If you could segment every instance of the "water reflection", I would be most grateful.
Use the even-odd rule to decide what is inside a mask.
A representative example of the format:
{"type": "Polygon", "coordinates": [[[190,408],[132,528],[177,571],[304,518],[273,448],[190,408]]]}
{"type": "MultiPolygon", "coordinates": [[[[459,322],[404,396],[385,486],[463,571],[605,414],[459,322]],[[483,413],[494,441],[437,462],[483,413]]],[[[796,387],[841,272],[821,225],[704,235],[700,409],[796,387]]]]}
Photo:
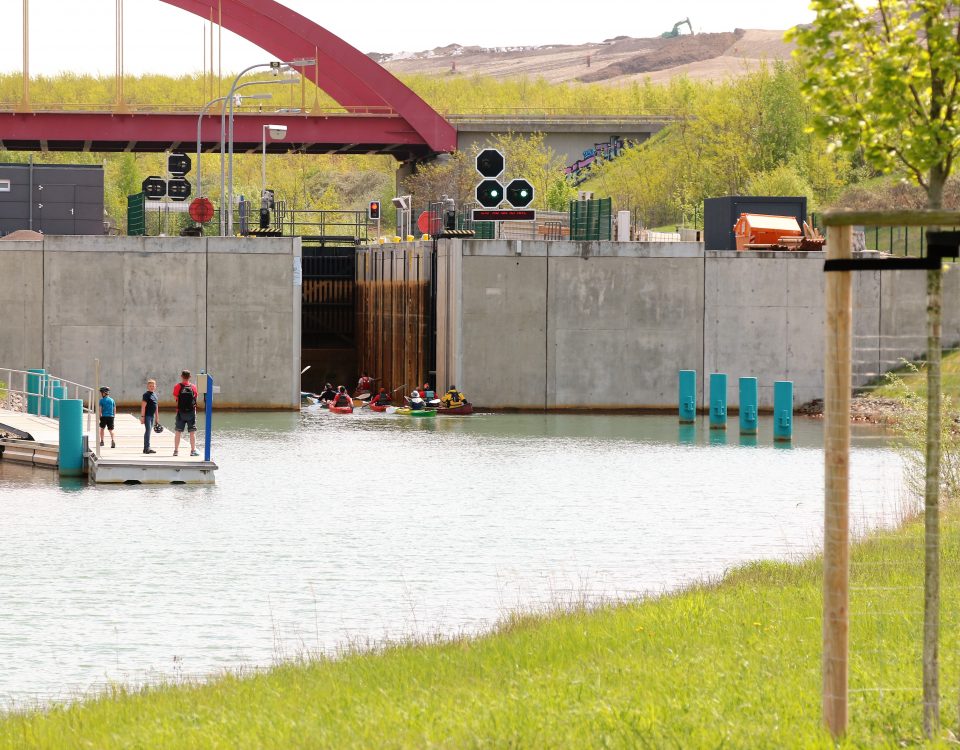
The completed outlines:
{"type": "MultiPolygon", "coordinates": [[[[710,431],[704,420],[679,428],[675,417],[490,414],[420,420],[361,413],[339,417],[322,412],[217,414],[213,456],[221,467],[215,487],[61,485],[51,472],[0,463],[0,704],[62,697],[110,679],[143,682],[171,672],[175,656],[184,674],[199,674],[332,648],[343,641],[420,633],[476,631],[488,627],[507,610],[576,598],[621,597],[665,590],[755,558],[793,556],[813,549],[820,537],[822,494],[822,423],[798,420],[793,451],[774,450],[771,421],[761,420],[759,437],[749,451],[722,431],[710,431]],[[712,444],[713,432],[728,444],[712,444]]],[[[857,430],[851,462],[851,517],[869,526],[897,516],[900,500],[900,464],[875,431],[857,430]]]]}

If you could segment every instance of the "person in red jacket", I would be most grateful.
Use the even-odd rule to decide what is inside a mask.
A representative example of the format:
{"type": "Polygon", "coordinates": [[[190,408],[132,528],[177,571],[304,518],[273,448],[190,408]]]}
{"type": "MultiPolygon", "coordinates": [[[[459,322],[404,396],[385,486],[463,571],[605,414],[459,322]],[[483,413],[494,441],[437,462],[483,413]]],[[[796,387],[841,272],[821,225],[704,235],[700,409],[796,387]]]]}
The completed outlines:
{"type": "Polygon", "coordinates": [[[357,385],[355,393],[359,395],[364,393],[369,394],[373,391],[374,385],[374,379],[370,377],[365,373],[362,373],[357,385]]]}
{"type": "Polygon", "coordinates": [[[338,387],[338,391],[332,405],[336,407],[351,407],[354,405],[352,400],[346,391],[345,387],[341,385],[338,387]]]}
{"type": "Polygon", "coordinates": [[[387,392],[385,388],[381,387],[376,395],[370,403],[380,406],[387,406],[391,404],[392,400],[391,395],[387,392]]]}
{"type": "Polygon", "coordinates": [[[194,457],[199,455],[196,449],[196,416],[198,392],[196,386],[190,382],[191,374],[190,370],[182,370],[181,375],[181,381],[173,387],[173,396],[177,404],[177,411],[175,420],[174,450],[172,455],[177,456],[182,433],[185,428],[189,431],[191,451],[190,455],[194,457]]]}

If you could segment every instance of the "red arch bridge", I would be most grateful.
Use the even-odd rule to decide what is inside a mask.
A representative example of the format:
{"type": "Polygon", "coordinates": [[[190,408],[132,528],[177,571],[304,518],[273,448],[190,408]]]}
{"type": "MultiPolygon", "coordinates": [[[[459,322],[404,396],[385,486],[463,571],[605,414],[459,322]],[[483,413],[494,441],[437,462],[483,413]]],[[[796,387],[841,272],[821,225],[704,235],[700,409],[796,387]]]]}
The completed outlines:
{"type": "MultiPolygon", "coordinates": [[[[370,58],[329,31],[273,0],[160,0],[211,21],[249,41],[281,60],[316,59],[316,63],[300,71],[340,105],[335,111],[314,108],[308,112],[280,113],[241,112],[235,116],[234,145],[236,152],[260,150],[264,125],[281,122],[288,127],[286,140],[269,142],[269,152],[365,154],[374,153],[391,154],[401,161],[412,161],[457,149],[456,130],[416,94],[370,58]]],[[[0,111],[0,147],[11,150],[123,152],[195,151],[199,110],[161,111],[126,107],[119,93],[117,105],[108,111],[74,110],[30,105],[28,75],[25,71],[24,96],[19,104],[0,111]]],[[[201,150],[220,150],[220,112],[212,110],[201,122],[201,150]]],[[[118,77],[122,92],[122,69],[118,77]]],[[[24,71],[28,70],[26,49],[24,71]]]]}

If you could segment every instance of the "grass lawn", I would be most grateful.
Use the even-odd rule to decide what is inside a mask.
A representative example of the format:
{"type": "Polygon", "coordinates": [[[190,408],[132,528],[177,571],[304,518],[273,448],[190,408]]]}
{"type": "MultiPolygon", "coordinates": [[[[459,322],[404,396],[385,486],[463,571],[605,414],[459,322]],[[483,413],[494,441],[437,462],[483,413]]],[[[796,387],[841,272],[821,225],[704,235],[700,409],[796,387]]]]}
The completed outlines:
{"type": "MultiPolygon", "coordinates": [[[[116,694],[45,712],[11,715],[0,720],[0,748],[491,748],[743,748],[832,747],[819,722],[821,577],[819,559],[795,563],[755,563],[729,573],[722,582],[644,602],[549,616],[516,618],[488,636],[448,643],[399,646],[336,660],[287,665],[246,677],[226,676],[201,686],[176,686],[116,694]]],[[[854,548],[852,557],[851,732],[842,747],[899,747],[920,744],[920,661],[922,610],[922,524],[911,521],[898,530],[876,534],[854,548]]],[[[942,711],[944,725],[957,728],[957,600],[960,566],[960,517],[951,513],[944,522],[943,622],[942,711]]]]}
{"type": "MultiPolygon", "coordinates": [[[[960,348],[943,352],[941,371],[942,389],[943,395],[949,396],[954,405],[960,405],[960,348]]],[[[908,389],[915,391],[922,399],[926,400],[926,370],[925,366],[916,371],[904,366],[896,371],[908,389]]],[[[889,398],[895,397],[902,392],[900,387],[887,383],[869,391],[870,394],[878,397],[889,398]]]]}

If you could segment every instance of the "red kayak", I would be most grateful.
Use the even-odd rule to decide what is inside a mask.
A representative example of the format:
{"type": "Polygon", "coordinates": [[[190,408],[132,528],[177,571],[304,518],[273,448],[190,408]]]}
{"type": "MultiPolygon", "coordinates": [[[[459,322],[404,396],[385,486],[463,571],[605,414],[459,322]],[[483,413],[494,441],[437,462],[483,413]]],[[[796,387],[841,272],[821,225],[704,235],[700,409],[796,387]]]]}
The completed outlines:
{"type": "Polygon", "coordinates": [[[466,402],[457,407],[448,408],[442,407],[437,409],[437,415],[469,415],[473,413],[473,404],[466,402]]]}
{"type": "Polygon", "coordinates": [[[384,413],[388,411],[389,405],[384,405],[370,404],[368,408],[373,412],[384,413]]]}
{"type": "Polygon", "coordinates": [[[352,406],[335,406],[331,405],[329,408],[329,412],[337,414],[352,414],[354,410],[352,406]]]}

